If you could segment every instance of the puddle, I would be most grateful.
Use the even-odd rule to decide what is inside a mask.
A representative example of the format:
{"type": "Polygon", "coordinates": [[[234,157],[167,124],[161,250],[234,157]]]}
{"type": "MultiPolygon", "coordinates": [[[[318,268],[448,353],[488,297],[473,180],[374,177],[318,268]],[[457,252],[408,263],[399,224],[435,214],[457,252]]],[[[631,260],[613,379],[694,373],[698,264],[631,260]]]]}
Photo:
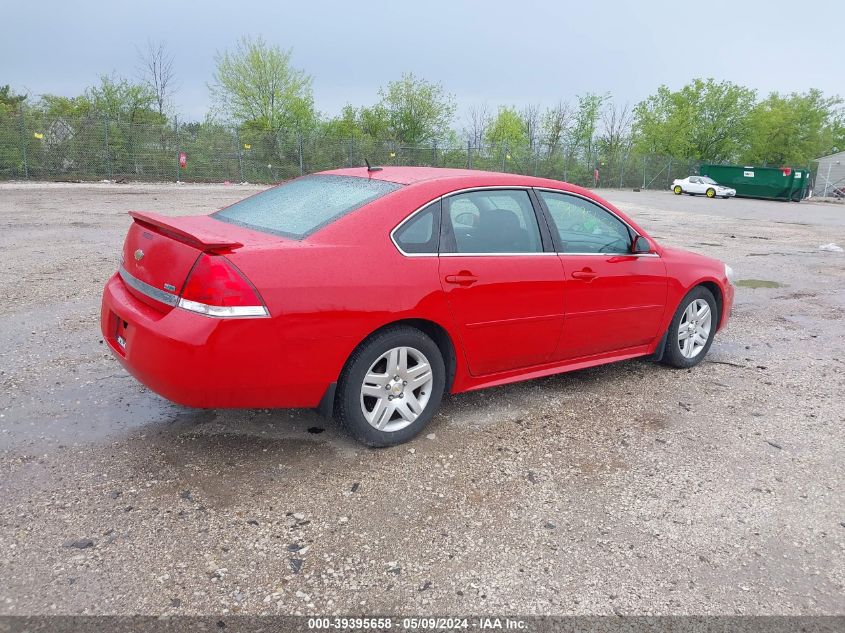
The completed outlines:
{"type": "Polygon", "coordinates": [[[736,286],[755,289],[758,288],[779,288],[785,285],[771,280],[749,279],[742,279],[735,282],[736,286]]]}

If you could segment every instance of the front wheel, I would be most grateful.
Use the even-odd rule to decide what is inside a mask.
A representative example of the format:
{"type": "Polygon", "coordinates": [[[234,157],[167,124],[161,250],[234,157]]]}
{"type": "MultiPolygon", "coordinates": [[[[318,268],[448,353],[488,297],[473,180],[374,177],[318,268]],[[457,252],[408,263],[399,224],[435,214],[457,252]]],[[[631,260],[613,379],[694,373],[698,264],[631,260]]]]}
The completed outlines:
{"type": "Polygon", "coordinates": [[[680,185],[676,185],[673,189],[674,194],[677,195],[681,195],[683,192],[682,188],[680,185]]]}
{"type": "Polygon", "coordinates": [[[666,364],[678,368],[690,368],[700,363],[708,352],[714,338],[718,322],[717,304],[713,295],[706,287],[698,286],[690,291],[681,302],[670,324],[663,359],[666,364]]]}
{"type": "Polygon", "coordinates": [[[712,188],[708,188],[706,191],[706,196],[711,199],[716,197],[716,191],[712,188]]]}
{"type": "Polygon", "coordinates": [[[338,386],[336,408],[338,420],[357,439],[368,446],[383,447],[404,443],[414,437],[428,424],[442,400],[446,379],[445,364],[440,350],[431,338],[419,330],[408,326],[396,326],[378,333],[365,342],[353,353],[343,371],[338,386]]]}

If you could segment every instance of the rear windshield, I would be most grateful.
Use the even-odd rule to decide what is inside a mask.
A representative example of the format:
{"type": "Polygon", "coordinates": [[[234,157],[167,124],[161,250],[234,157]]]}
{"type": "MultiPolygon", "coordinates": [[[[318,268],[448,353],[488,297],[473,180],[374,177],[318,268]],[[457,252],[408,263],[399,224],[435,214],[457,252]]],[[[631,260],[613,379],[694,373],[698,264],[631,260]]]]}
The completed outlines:
{"type": "Polygon", "coordinates": [[[359,207],[398,189],[400,185],[385,181],[346,176],[315,175],[296,179],[240,201],[213,214],[217,219],[260,231],[301,239],[359,207]]]}

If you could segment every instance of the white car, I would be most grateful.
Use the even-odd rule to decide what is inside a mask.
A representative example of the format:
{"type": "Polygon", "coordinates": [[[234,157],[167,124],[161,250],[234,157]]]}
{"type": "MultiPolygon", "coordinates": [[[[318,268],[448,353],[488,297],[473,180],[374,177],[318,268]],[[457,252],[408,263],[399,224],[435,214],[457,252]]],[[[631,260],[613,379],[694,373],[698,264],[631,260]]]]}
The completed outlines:
{"type": "Polygon", "coordinates": [[[709,198],[721,197],[727,198],[736,196],[736,190],[731,188],[720,185],[710,178],[706,176],[690,176],[686,178],[674,180],[671,189],[677,196],[686,193],[692,195],[700,194],[705,195],[709,198]]]}

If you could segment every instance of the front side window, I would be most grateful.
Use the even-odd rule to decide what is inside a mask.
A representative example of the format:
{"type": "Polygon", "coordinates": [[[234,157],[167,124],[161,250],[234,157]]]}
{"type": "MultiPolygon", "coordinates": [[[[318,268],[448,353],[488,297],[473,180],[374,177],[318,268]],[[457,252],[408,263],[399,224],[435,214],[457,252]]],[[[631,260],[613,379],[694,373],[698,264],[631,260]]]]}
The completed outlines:
{"type": "Polygon", "coordinates": [[[502,253],[529,253],[542,252],[543,248],[536,216],[528,193],[524,190],[482,190],[453,195],[443,200],[443,210],[447,232],[452,238],[449,250],[459,253],[471,254],[502,253]]]}
{"type": "Polygon", "coordinates": [[[216,219],[260,231],[301,239],[356,209],[396,190],[401,185],[381,180],[346,176],[324,175],[315,175],[296,179],[240,201],[213,214],[216,219]]]}
{"type": "Polygon", "coordinates": [[[605,253],[614,254],[631,253],[631,235],[627,226],[614,215],[594,203],[579,197],[557,192],[540,191],[539,194],[546,204],[559,239],[560,249],[562,253],[605,253]]]}
{"type": "Polygon", "coordinates": [[[417,213],[398,228],[393,236],[395,243],[405,254],[438,254],[440,230],[440,200],[432,203],[417,213]]]}

